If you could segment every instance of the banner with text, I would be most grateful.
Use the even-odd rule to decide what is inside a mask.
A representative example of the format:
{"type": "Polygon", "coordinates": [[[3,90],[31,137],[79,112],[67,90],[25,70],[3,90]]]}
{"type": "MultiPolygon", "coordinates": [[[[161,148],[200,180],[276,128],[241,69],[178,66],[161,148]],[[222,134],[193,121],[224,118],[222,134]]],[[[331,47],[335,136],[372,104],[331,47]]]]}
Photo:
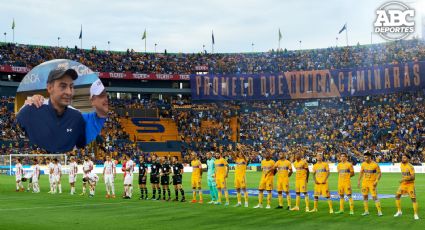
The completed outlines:
{"type": "Polygon", "coordinates": [[[273,74],[201,75],[195,75],[191,76],[191,84],[192,100],[259,100],[292,99],[324,98],[337,97],[360,96],[391,93],[405,91],[415,91],[425,88],[425,62],[409,62],[411,63],[391,64],[366,68],[355,68],[335,70],[327,70],[297,71],[273,74]]]}
{"type": "Polygon", "coordinates": [[[100,72],[99,74],[99,78],[104,79],[115,79],[136,80],[162,80],[183,81],[187,81],[190,79],[190,75],[174,74],[154,74],[156,73],[150,74],[146,74],[134,73],[126,72],[122,73],[116,72],[100,72]]]}

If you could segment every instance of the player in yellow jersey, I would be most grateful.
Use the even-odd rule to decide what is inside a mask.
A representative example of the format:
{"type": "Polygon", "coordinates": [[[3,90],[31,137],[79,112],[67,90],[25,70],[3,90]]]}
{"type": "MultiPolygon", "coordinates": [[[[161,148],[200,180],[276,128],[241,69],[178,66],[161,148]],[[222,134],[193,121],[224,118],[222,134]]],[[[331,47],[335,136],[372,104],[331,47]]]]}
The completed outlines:
{"type": "Polygon", "coordinates": [[[241,193],[241,189],[244,193],[244,199],[245,203],[244,206],[248,208],[248,194],[246,190],[246,170],[248,162],[248,160],[243,153],[242,154],[243,149],[238,149],[234,157],[236,165],[235,168],[235,178],[234,185],[237,192],[237,203],[234,207],[240,207],[242,202],[241,193]]]}
{"type": "Polygon", "coordinates": [[[409,195],[412,201],[413,205],[414,215],[414,219],[417,220],[419,219],[418,212],[418,205],[416,200],[415,187],[415,171],[413,166],[409,163],[410,157],[409,155],[405,154],[403,154],[402,158],[402,162],[400,165],[402,176],[402,178],[400,182],[400,185],[396,194],[396,200],[397,212],[394,216],[394,217],[398,217],[402,215],[401,207],[401,203],[400,199],[402,195],[407,194],[409,195]]]}
{"type": "Polygon", "coordinates": [[[289,179],[293,172],[292,167],[292,165],[290,161],[286,159],[286,156],[284,152],[280,152],[279,155],[279,159],[275,164],[271,170],[270,169],[269,173],[273,173],[274,170],[277,170],[277,181],[278,203],[278,207],[275,209],[282,209],[283,207],[283,192],[285,192],[287,200],[287,209],[288,211],[291,207],[291,198],[289,188],[289,179]]]}
{"type": "Polygon", "coordinates": [[[259,201],[258,205],[253,208],[263,208],[263,203],[262,205],[263,199],[263,190],[267,190],[268,194],[267,199],[267,204],[266,208],[269,209],[271,208],[270,204],[271,202],[274,178],[274,173],[269,173],[270,169],[274,166],[275,162],[271,159],[271,155],[270,151],[265,153],[265,158],[261,162],[262,175],[259,186],[259,190],[258,201],[259,201]]]}
{"type": "Polygon", "coordinates": [[[371,194],[376,206],[378,212],[378,216],[382,216],[381,204],[377,196],[377,186],[382,174],[379,166],[376,162],[372,161],[372,156],[370,152],[366,152],[364,155],[364,161],[361,165],[361,169],[360,174],[358,181],[358,187],[360,187],[360,182],[362,182],[361,189],[364,201],[364,213],[361,215],[364,216],[369,215],[368,200],[368,194],[371,194]]]}
{"type": "Polygon", "coordinates": [[[291,211],[299,211],[300,195],[302,193],[304,194],[305,198],[306,212],[310,211],[309,210],[309,197],[307,191],[307,185],[309,177],[309,171],[308,164],[303,158],[304,154],[303,150],[299,150],[301,151],[296,154],[296,161],[293,163],[296,170],[296,183],[295,187],[296,197],[296,203],[295,207],[292,208],[291,211]]]}
{"type": "Polygon", "coordinates": [[[199,195],[199,203],[203,203],[202,192],[201,188],[202,170],[202,164],[198,158],[197,154],[194,152],[192,152],[191,155],[192,159],[191,163],[192,169],[192,176],[191,180],[193,196],[192,203],[197,203],[196,196],[197,191],[199,195]]]}
{"type": "Polygon", "coordinates": [[[350,215],[354,215],[354,204],[352,196],[351,177],[355,176],[354,175],[354,171],[353,166],[350,162],[347,161],[347,154],[345,153],[341,153],[340,156],[340,161],[338,165],[337,164],[338,178],[338,191],[340,198],[340,210],[335,214],[343,214],[344,212],[344,194],[345,196],[346,194],[349,199],[350,213],[350,215]]]}
{"type": "Polygon", "coordinates": [[[315,184],[314,189],[314,208],[309,212],[317,212],[318,210],[318,204],[319,196],[325,197],[327,199],[329,207],[329,213],[332,214],[333,212],[332,201],[330,198],[330,194],[328,182],[329,175],[330,175],[328,163],[323,161],[323,156],[321,152],[316,155],[317,162],[314,164],[313,169],[313,176],[315,184]]]}
{"type": "Polygon", "coordinates": [[[218,191],[218,201],[214,204],[221,205],[222,191],[224,191],[226,201],[225,206],[229,205],[229,196],[227,188],[227,181],[228,173],[229,169],[227,161],[223,158],[223,156],[222,152],[217,152],[216,155],[216,159],[214,163],[215,165],[215,174],[216,184],[218,191]]]}

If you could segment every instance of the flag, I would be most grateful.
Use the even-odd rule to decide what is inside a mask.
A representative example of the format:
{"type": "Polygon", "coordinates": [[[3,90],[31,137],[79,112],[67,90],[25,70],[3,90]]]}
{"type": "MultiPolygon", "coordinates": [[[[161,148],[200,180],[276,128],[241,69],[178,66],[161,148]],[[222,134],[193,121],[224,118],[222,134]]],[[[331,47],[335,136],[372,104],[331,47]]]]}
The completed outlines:
{"type": "Polygon", "coordinates": [[[15,22],[13,18],[12,27],[11,27],[13,31],[15,28],[15,22]]]}
{"type": "Polygon", "coordinates": [[[143,35],[142,36],[142,40],[146,39],[147,33],[146,35],[146,30],[145,28],[143,35]]]}
{"type": "Polygon", "coordinates": [[[279,30],[278,34],[279,38],[279,42],[282,38],[282,35],[280,29],[279,30]]]}
{"type": "Polygon", "coordinates": [[[347,29],[346,24],[344,24],[344,26],[340,29],[339,34],[343,32],[343,31],[347,29]]]}
{"type": "Polygon", "coordinates": [[[81,26],[81,31],[80,29],[79,39],[82,39],[82,24],[81,26]]]}
{"type": "Polygon", "coordinates": [[[212,32],[212,43],[214,46],[215,42],[213,31],[212,32]]]}

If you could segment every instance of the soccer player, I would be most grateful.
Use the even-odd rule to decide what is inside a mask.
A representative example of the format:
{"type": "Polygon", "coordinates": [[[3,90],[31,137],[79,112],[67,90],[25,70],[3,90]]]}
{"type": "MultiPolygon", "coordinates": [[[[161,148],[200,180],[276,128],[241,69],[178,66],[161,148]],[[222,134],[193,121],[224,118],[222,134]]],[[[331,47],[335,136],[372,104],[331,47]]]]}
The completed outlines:
{"type": "Polygon", "coordinates": [[[106,198],[115,198],[114,177],[115,179],[116,173],[116,167],[114,161],[112,160],[110,155],[106,155],[106,160],[104,163],[103,178],[105,183],[106,189],[107,195],[106,193],[106,198]]]}
{"type": "Polygon", "coordinates": [[[308,212],[317,212],[318,210],[318,204],[319,196],[325,197],[327,199],[329,207],[329,214],[333,214],[332,200],[330,199],[330,195],[328,181],[329,175],[330,175],[328,163],[323,161],[323,157],[322,152],[319,152],[316,156],[317,163],[313,165],[313,176],[315,184],[314,189],[314,208],[308,212]]]}
{"type": "Polygon", "coordinates": [[[171,171],[171,167],[169,163],[168,158],[164,157],[162,157],[161,160],[161,173],[160,171],[161,179],[160,177],[163,194],[163,200],[166,201],[164,200],[170,201],[171,199],[171,194],[169,186],[170,181],[169,180],[169,175],[171,171]],[[166,199],[166,194],[168,194],[168,199],[166,199]]]}
{"type": "Polygon", "coordinates": [[[46,162],[48,166],[49,177],[50,191],[47,193],[53,193],[53,183],[54,185],[53,169],[54,167],[53,160],[49,158],[48,159],[47,157],[46,162]]]}
{"type": "Polygon", "coordinates": [[[178,160],[177,156],[174,156],[173,159],[173,167],[172,165],[173,171],[173,183],[175,191],[175,197],[174,201],[178,201],[178,193],[179,189],[182,196],[181,202],[185,202],[185,198],[184,191],[182,185],[182,176],[184,171],[183,169],[184,167],[183,166],[178,160]]]}
{"type": "MultiPolygon", "coordinates": [[[[122,159],[122,163],[121,161],[122,166],[121,170],[123,173],[123,180],[125,179],[126,175],[126,160],[125,155],[122,159]]],[[[126,196],[125,190],[125,186],[123,184],[123,191],[122,198],[125,198],[126,196]]]]}
{"type": "Polygon", "coordinates": [[[57,192],[57,188],[60,195],[62,193],[61,182],[61,175],[62,171],[61,164],[57,161],[59,160],[55,158],[53,159],[54,165],[54,166],[52,170],[53,178],[53,192],[51,193],[55,194],[57,192]]]}
{"type": "Polygon", "coordinates": [[[361,168],[360,175],[358,181],[358,187],[360,187],[360,182],[362,182],[361,187],[363,197],[364,201],[364,213],[361,215],[364,216],[369,215],[368,199],[368,195],[370,192],[375,203],[378,213],[378,216],[382,216],[381,205],[379,200],[378,200],[376,187],[381,177],[381,171],[379,166],[376,162],[372,161],[372,156],[370,152],[365,152],[364,157],[365,162],[361,163],[361,168]]]}
{"type": "Polygon", "coordinates": [[[271,204],[272,193],[274,180],[274,171],[273,173],[269,173],[269,172],[273,167],[275,165],[275,161],[271,159],[271,152],[266,152],[265,154],[265,158],[261,162],[262,176],[260,181],[259,188],[258,201],[259,201],[258,205],[253,208],[263,208],[263,190],[267,190],[268,194],[267,199],[267,204],[266,208],[269,209],[271,208],[270,204],[271,204]]]}
{"type": "Polygon", "coordinates": [[[23,172],[24,174],[22,163],[21,165],[21,161],[18,157],[18,159],[16,159],[15,171],[16,185],[16,192],[23,191],[25,190],[23,185],[22,182],[23,172]]]}
{"type": "Polygon", "coordinates": [[[146,162],[144,161],[144,157],[145,156],[141,155],[139,157],[139,176],[138,181],[141,195],[139,199],[142,200],[148,199],[148,191],[146,186],[146,182],[147,176],[148,166],[146,162]]]}
{"type": "Polygon", "coordinates": [[[242,149],[238,149],[235,158],[236,167],[235,168],[235,179],[234,183],[237,193],[237,203],[234,207],[240,207],[241,205],[242,198],[241,197],[241,189],[244,193],[244,206],[248,208],[248,194],[246,190],[246,170],[248,162],[248,161],[244,154],[242,153],[242,149]]]}
{"type": "Polygon", "coordinates": [[[410,157],[409,155],[403,153],[402,158],[402,162],[400,165],[402,175],[402,179],[400,181],[400,185],[396,194],[396,201],[397,212],[394,216],[394,217],[398,217],[402,215],[401,204],[401,203],[400,199],[402,195],[407,194],[409,195],[412,201],[413,205],[414,215],[414,219],[417,220],[419,219],[418,212],[418,205],[416,200],[415,187],[415,171],[413,166],[409,163],[410,157]]]}
{"type": "Polygon", "coordinates": [[[211,201],[207,203],[209,204],[213,204],[217,202],[218,191],[217,190],[215,178],[215,165],[214,163],[216,159],[214,158],[213,153],[214,152],[207,152],[206,156],[207,158],[207,182],[209,187],[211,199],[211,201]]]}
{"type": "Polygon", "coordinates": [[[216,184],[218,191],[218,199],[216,203],[214,204],[221,205],[222,191],[224,191],[225,199],[226,201],[225,206],[229,206],[229,196],[227,188],[227,180],[229,169],[227,161],[224,159],[223,155],[224,154],[220,151],[216,153],[215,168],[215,174],[216,184]]]}
{"type": "MultiPolygon", "coordinates": [[[[92,161],[91,161],[90,157],[86,155],[84,158],[83,167],[83,178],[89,177],[88,176],[92,171],[94,166],[92,161]]],[[[82,193],[79,195],[85,195],[86,193],[86,183],[83,179],[83,184],[82,193]]]]}
{"type": "Polygon", "coordinates": [[[83,183],[89,183],[89,197],[94,197],[95,193],[95,188],[97,183],[99,179],[97,175],[94,173],[90,173],[85,177],[83,179],[83,183]]]}
{"type": "Polygon", "coordinates": [[[39,183],[40,171],[40,167],[38,163],[38,158],[34,159],[33,168],[32,181],[33,189],[33,193],[39,193],[40,191],[39,183]]]}
{"type": "Polygon", "coordinates": [[[340,198],[340,210],[335,214],[343,214],[344,212],[344,194],[345,196],[346,194],[349,199],[350,213],[350,215],[354,215],[354,204],[352,196],[351,177],[355,176],[354,175],[354,171],[353,166],[350,162],[347,161],[347,154],[345,153],[341,153],[340,157],[340,161],[338,165],[337,164],[337,169],[339,177],[338,178],[338,191],[340,198]]]}
{"type": "Polygon", "coordinates": [[[309,171],[308,164],[303,158],[304,154],[304,150],[301,149],[296,155],[296,161],[293,163],[296,170],[296,182],[295,186],[296,198],[296,203],[295,207],[292,208],[291,211],[299,211],[300,199],[300,194],[303,193],[305,197],[305,204],[306,206],[305,211],[308,212],[309,210],[309,197],[307,191],[307,185],[309,177],[309,171]]]}
{"type": "Polygon", "coordinates": [[[22,179],[22,182],[24,182],[28,181],[27,188],[27,192],[28,192],[31,190],[29,189],[33,187],[32,180],[32,178],[33,172],[27,172],[22,179]]]}
{"type": "Polygon", "coordinates": [[[289,188],[289,179],[293,172],[292,167],[292,165],[290,161],[286,159],[286,156],[284,152],[280,152],[279,155],[279,159],[275,164],[271,170],[270,169],[269,173],[273,173],[273,171],[277,169],[277,184],[278,200],[279,204],[277,208],[278,209],[282,209],[283,207],[283,192],[285,192],[287,200],[287,209],[288,211],[291,207],[291,198],[289,188]]]}
{"type": "Polygon", "coordinates": [[[71,157],[70,160],[71,161],[69,165],[69,182],[71,190],[70,193],[72,195],[76,194],[75,193],[75,184],[78,170],[78,166],[76,161],[75,158],[76,157],[71,157]]]}
{"type": "Polygon", "coordinates": [[[159,200],[161,199],[161,190],[159,184],[160,169],[161,167],[160,163],[157,161],[157,157],[156,155],[152,155],[151,168],[150,177],[150,181],[152,185],[152,195],[153,193],[151,200],[159,200]],[[158,199],[156,197],[156,193],[158,190],[158,199]]]}
{"type": "Polygon", "coordinates": [[[124,179],[124,183],[125,199],[131,199],[133,187],[132,188],[133,182],[133,178],[134,164],[130,157],[127,155],[125,155],[126,161],[126,165],[125,169],[126,171],[126,175],[124,179]]]}
{"type": "Polygon", "coordinates": [[[196,196],[197,191],[199,195],[199,203],[203,203],[201,186],[202,172],[202,164],[198,158],[196,153],[192,151],[191,155],[192,159],[191,163],[192,169],[192,176],[191,180],[193,197],[192,202],[193,203],[197,203],[196,196]]]}

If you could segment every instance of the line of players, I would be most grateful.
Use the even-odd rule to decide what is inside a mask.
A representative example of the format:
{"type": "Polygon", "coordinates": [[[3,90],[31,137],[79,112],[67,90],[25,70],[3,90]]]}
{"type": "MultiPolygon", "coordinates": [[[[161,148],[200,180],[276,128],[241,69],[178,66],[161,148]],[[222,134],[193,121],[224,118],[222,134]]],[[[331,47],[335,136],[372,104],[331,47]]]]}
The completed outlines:
{"type": "MultiPolygon", "coordinates": [[[[314,182],[314,208],[310,209],[307,188],[310,173],[307,162],[303,159],[304,153],[302,149],[298,149],[293,165],[288,159],[285,153],[280,152],[278,162],[271,159],[271,153],[267,152],[261,163],[262,174],[259,186],[258,204],[253,208],[263,208],[264,189],[268,192],[266,209],[270,208],[275,175],[277,175],[278,209],[283,209],[283,193],[286,193],[287,209],[293,211],[300,211],[301,194],[305,195],[305,212],[318,212],[319,195],[326,198],[329,206],[329,212],[334,213],[330,196],[328,180],[330,174],[328,162],[323,161],[323,152],[319,150],[316,156],[317,161],[314,165],[312,171],[314,182]],[[293,173],[292,164],[296,170],[295,181],[296,202],[295,206],[291,206],[291,197],[289,193],[289,179],[293,173]]],[[[171,163],[164,157],[158,159],[154,154],[150,163],[150,181],[152,185],[152,200],[161,200],[161,187],[162,189],[162,200],[171,201],[171,194],[169,186],[171,172],[175,193],[175,201],[179,201],[179,191],[182,197],[181,202],[186,201],[182,185],[183,165],[179,162],[177,157],[173,157],[171,163]]],[[[221,205],[223,193],[225,198],[225,205],[229,205],[229,196],[227,188],[227,180],[229,169],[228,164],[221,153],[215,153],[215,159],[212,152],[207,152],[207,180],[211,196],[210,204],[221,205]]],[[[370,152],[365,152],[357,185],[362,191],[364,208],[363,216],[369,215],[368,199],[370,193],[375,203],[378,216],[382,216],[381,205],[377,195],[377,186],[382,174],[379,165],[373,161],[370,152]]],[[[402,215],[400,200],[402,194],[408,194],[412,200],[414,213],[414,219],[418,219],[418,205],[416,201],[415,186],[415,173],[414,168],[409,162],[409,155],[404,154],[400,165],[402,174],[399,188],[396,193],[396,201],[397,213],[393,216],[397,217],[402,215]]],[[[340,196],[340,207],[336,214],[344,214],[345,195],[349,201],[350,215],[354,215],[354,202],[352,196],[351,178],[354,174],[353,165],[347,161],[346,153],[341,153],[337,168],[338,174],[338,192],[340,196]]],[[[244,194],[244,206],[248,208],[248,194],[246,190],[246,169],[249,162],[243,153],[239,151],[232,156],[235,160],[235,179],[234,183],[237,193],[237,203],[235,207],[242,206],[242,191],[244,194]]],[[[202,179],[202,165],[196,153],[192,151],[191,156],[192,176],[191,180],[192,190],[192,203],[197,203],[197,195],[200,203],[204,203],[201,185],[202,179]]],[[[116,175],[116,167],[110,156],[106,156],[103,172],[104,181],[106,186],[106,198],[115,198],[114,179],[116,175]]],[[[97,175],[92,173],[93,163],[86,155],[83,165],[83,191],[81,195],[85,195],[87,183],[90,187],[90,197],[94,196],[95,188],[99,179],[97,175]]],[[[124,175],[124,199],[131,199],[133,187],[133,175],[135,164],[129,157],[125,156],[126,160],[122,168],[124,175]]],[[[60,181],[62,169],[56,158],[48,164],[49,169],[50,193],[62,192],[60,181]]],[[[139,156],[139,179],[140,199],[148,199],[147,178],[149,164],[145,161],[144,156],[139,156]]],[[[75,185],[77,174],[77,164],[74,158],[71,158],[69,177],[69,181],[71,188],[71,194],[75,194],[75,185]]],[[[33,192],[40,192],[38,181],[40,174],[40,168],[35,158],[31,177],[33,192]]],[[[22,179],[23,171],[20,159],[16,160],[16,189],[23,191],[22,179]]]]}
{"type": "MultiPolygon", "coordinates": [[[[300,204],[301,194],[304,195],[306,212],[318,212],[318,202],[320,196],[326,198],[329,208],[329,213],[334,213],[330,196],[328,180],[330,173],[328,162],[323,161],[323,149],[319,149],[316,158],[317,162],[313,166],[312,172],[314,183],[314,206],[311,210],[307,188],[310,173],[307,162],[303,159],[304,153],[304,149],[297,149],[298,154],[295,154],[295,161],[291,163],[284,152],[279,152],[279,160],[276,162],[271,159],[271,152],[267,152],[264,159],[261,163],[262,175],[259,185],[258,204],[253,208],[263,208],[263,195],[265,189],[268,192],[267,197],[267,209],[271,208],[272,191],[274,186],[274,176],[277,175],[278,209],[283,209],[283,193],[286,193],[287,205],[287,209],[293,211],[300,211],[300,204]],[[292,166],[296,169],[295,176],[295,187],[296,197],[295,206],[291,207],[291,197],[289,187],[289,179],[293,173],[292,166]]],[[[382,174],[379,165],[372,158],[371,153],[367,152],[364,155],[364,161],[361,165],[360,174],[358,178],[357,185],[361,190],[363,197],[364,212],[362,216],[370,215],[368,206],[369,194],[371,195],[376,207],[378,216],[382,216],[382,209],[377,193],[377,186],[382,174]]],[[[229,169],[227,162],[221,153],[216,153],[216,158],[213,158],[213,153],[207,153],[208,183],[212,199],[210,202],[220,206],[223,192],[226,200],[225,205],[229,205],[229,197],[227,189],[227,180],[229,169]]],[[[408,194],[412,200],[415,220],[419,219],[418,212],[418,205],[416,201],[415,186],[415,173],[414,168],[409,162],[410,158],[408,154],[404,154],[400,165],[402,174],[399,187],[396,193],[396,203],[397,211],[394,217],[398,217],[402,215],[400,200],[402,195],[408,194]]],[[[354,215],[354,202],[352,196],[352,192],[351,179],[354,175],[354,169],[352,164],[347,161],[347,155],[344,153],[340,153],[340,161],[337,166],[338,176],[338,191],[340,198],[340,207],[336,214],[344,214],[345,198],[345,195],[349,201],[350,215],[354,215]]],[[[248,162],[247,158],[242,154],[243,150],[236,153],[232,156],[235,161],[235,177],[234,186],[237,192],[237,203],[235,207],[242,206],[241,198],[242,196],[241,191],[244,192],[245,207],[248,207],[248,195],[246,191],[246,169],[248,162]]],[[[201,163],[197,157],[196,153],[192,153],[192,180],[193,198],[192,203],[196,203],[196,195],[198,192],[199,198],[199,203],[203,202],[201,186],[201,180],[202,176],[201,163]]]]}
{"type": "MultiPolygon", "coordinates": [[[[179,201],[179,191],[182,197],[180,201],[185,202],[184,191],[182,185],[183,165],[179,162],[177,157],[173,157],[170,163],[166,157],[159,158],[153,154],[152,160],[148,165],[143,156],[139,156],[139,186],[141,195],[139,199],[148,199],[148,192],[146,184],[149,164],[150,164],[150,181],[152,185],[152,200],[161,200],[161,187],[162,189],[162,200],[171,201],[170,180],[170,176],[173,172],[172,181],[175,191],[175,201],[179,201]]],[[[37,159],[33,159],[32,172],[24,175],[23,167],[20,159],[17,159],[15,167],[16,185],[16,191],[25,191],[22,182],[29,181],[27,192],[31,188],[34,193],[40,193],[40,188],[38,183],[40,176],[40,167],[37,159]]],[[[89,197],[95,196],[95,189],[100,177],[93,173],[94,165],[88,156],[85,156],[82,168],[83,170],[83,183],[81,196],[86,195],[87,186],[89,186],[89,197]]],[[[115,191],[116,164],[108,154],[104,163],[103,172],[103,178],[106,188],[106,198],[116,198],[115,191]]],[[[48,167],[50,189],[49,193],[53,194],[62,193],[61,179],[62,177],[62,167],[56,158],[52,160],[46,159],[48,167]]],[[[133,175],[136,164],[131,160],[129,156],[125,156],[125,161],[122,166],[124,177],[124,191],[123,198],[127,199],[131,199],[133,192],[133,175]]],[[[75,157],[71,157],[69,165],[69,173],[70,195],[76,194],[75,189],[75,184],[77,179],[78,167],[75,157]]]]}

